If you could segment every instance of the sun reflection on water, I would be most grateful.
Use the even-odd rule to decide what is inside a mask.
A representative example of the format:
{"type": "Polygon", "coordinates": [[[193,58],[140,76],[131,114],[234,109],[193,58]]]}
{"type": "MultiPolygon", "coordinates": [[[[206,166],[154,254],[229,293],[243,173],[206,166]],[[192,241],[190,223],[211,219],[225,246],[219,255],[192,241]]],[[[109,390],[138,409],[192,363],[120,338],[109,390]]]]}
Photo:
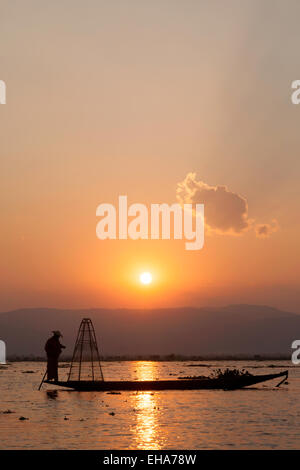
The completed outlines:
{"type": "MultiPolygon", "coordinates": [[[[158,395],[152,392],[138,392],[131,396],[132,402],[136,415],[136,423],[132,430],[134,438],[133,448],[140,449],[150,449],[157,450],[161,449],[163,444],[158,432],[159,430],[159,408],[157,398],[158,395]]],[[[145,361],[143,362],[136,362],[134,365],[138,381],[139,380],[156,380],[156,370],[157,364],[149,361],[145,361]]]]}

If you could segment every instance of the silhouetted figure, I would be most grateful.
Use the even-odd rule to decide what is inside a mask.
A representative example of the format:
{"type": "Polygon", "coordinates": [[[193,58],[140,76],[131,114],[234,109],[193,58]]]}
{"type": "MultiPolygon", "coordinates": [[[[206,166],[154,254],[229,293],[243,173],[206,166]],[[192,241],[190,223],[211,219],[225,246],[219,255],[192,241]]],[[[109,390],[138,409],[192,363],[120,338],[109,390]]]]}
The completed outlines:
{"type": "Polygon", "coordinates": [[[63,336],[59,331],[53,331],[53,336],[47,340],[45,346],[45,350],[47,354],[47,379],[57,381],[58,379],[58,359],[61,352],[65,347],[65,346],[61,344],[59,338],[63,336]]]}

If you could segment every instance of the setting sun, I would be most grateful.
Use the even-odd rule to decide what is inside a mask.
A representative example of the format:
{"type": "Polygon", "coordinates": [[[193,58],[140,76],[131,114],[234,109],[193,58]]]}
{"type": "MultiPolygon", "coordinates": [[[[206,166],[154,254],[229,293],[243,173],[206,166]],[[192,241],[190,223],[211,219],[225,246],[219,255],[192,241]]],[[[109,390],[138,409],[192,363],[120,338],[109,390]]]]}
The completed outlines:
{"type": "Polygon", "coordinates": [[[152,281],[152,274],[149,272],[143,272],[140,276],[140,282],[145,285],[147,285],[151,283],[152,281]]]}

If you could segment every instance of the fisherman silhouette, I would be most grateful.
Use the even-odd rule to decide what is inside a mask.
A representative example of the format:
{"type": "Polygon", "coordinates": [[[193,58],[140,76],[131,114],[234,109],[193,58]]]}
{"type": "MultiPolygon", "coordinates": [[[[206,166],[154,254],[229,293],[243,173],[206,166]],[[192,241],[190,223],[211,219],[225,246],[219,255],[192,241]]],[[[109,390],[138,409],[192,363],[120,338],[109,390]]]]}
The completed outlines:
{"type": "Polygon", "coordinates": [[[65,347],[65,346],[61,344],[59,338],[63,336],[60,331],[56,330],[52,332],[53,336],[47,340],[45,346],[45,350],[47,354],[47,380],[51,380],[58,381],[58,359],[61,352],[65,347]]]}

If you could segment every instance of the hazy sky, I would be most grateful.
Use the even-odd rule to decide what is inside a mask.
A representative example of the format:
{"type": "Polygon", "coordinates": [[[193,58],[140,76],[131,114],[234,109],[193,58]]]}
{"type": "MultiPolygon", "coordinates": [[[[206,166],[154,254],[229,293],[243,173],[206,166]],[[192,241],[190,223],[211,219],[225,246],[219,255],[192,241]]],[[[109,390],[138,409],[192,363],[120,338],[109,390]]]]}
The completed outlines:
{"type": "MultiPolygon", "coordinates": [[[[28,306],[50,306],[54,307],[216,305],[231,303],[262,303],[300,312],[299,187],[300,107],[291,103],[291,81],[300,79],[299,30],[299,1],[233,0],[222,1],[180,0],[64,0],[51,2],[38,0],[0,0],[0,78],[7,84],[7,105],[0,105],[1,134],[1,215],[0,310],[28,306]],[[196,173],[195,182],[215,189],[224,186],[247,203],[249,229],[237,235],[207,230],[204,250],[190,253],[184,249],[184,241],[101,241],[96,238],[96,208],[102,202],[116,203],[119,194],[126,194],[130,203],[176,203],[176,189],[190,172],[196,173]],[[141,271],[151,271],[155,281],[146,288],[139,284],[138,277],[141,271]],[[261,223],[273,232],[267,237],[257,237],[255,231],[261,223]]],[[[216,210],[222,210],[222,200],[216,210]]]]}

